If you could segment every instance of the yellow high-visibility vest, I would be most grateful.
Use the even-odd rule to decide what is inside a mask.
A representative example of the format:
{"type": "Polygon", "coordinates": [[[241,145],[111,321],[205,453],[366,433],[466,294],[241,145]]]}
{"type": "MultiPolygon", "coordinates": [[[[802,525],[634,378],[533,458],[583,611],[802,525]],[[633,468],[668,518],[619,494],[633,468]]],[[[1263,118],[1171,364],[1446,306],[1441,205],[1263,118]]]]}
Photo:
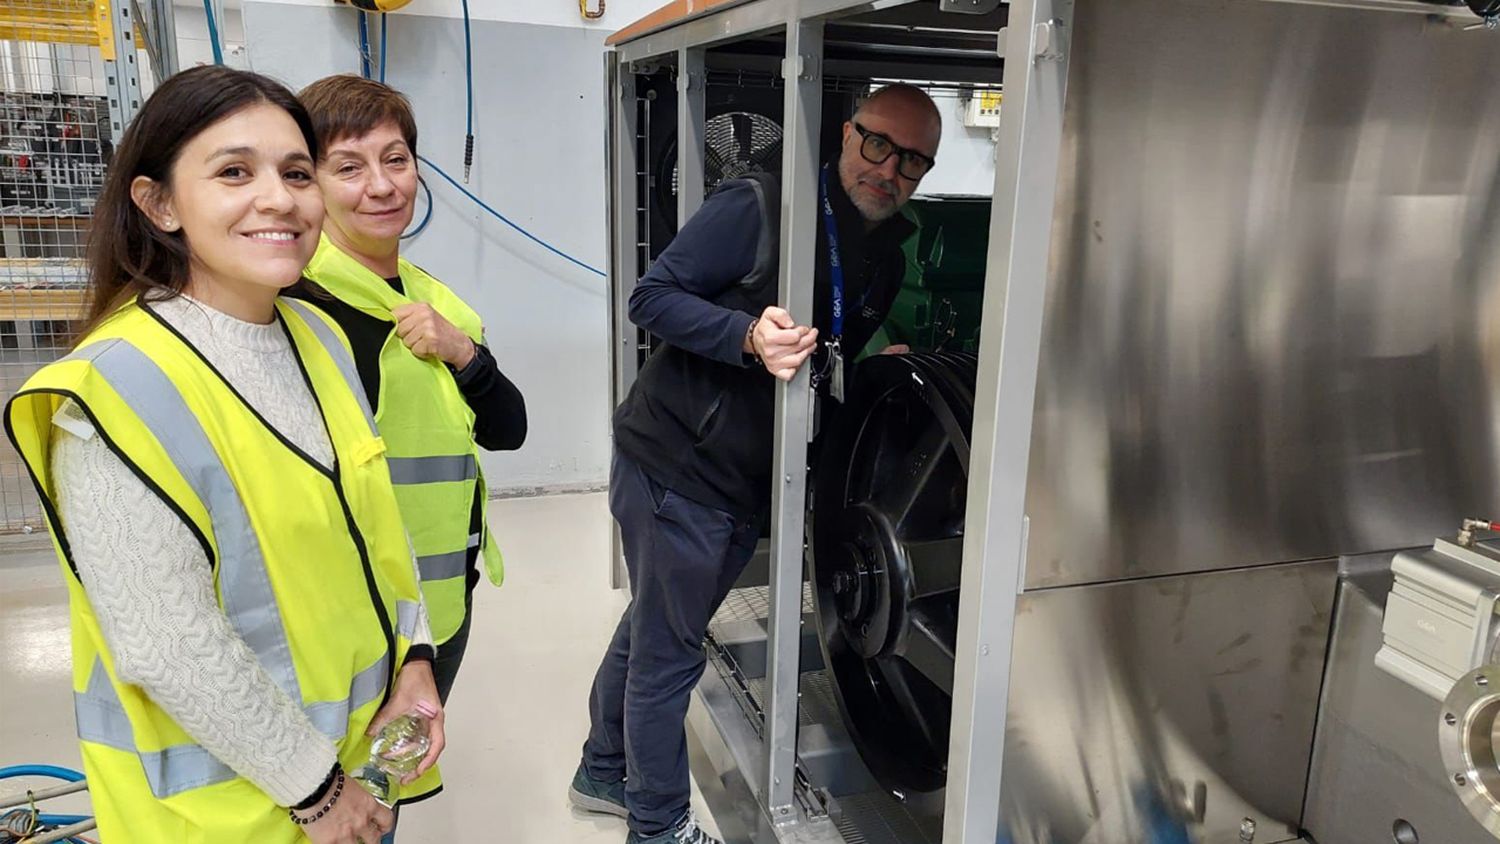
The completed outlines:
{"type": "MultiPolygon", "coordinates": [[[[59,491],[49,468],[52,419],[71,400],[113,451],[176,512],[204,545],[224,614],[273,680],[337,746],[343,767],[354,771],[368,759],[370,744],[364,733],[389,692],[417,624],[420,596],[384,451],[343,336],[331,319],[307,304],[283,299],[276,308],[325,420],[337,462],[324,469],[271,429],[186,341],[147,306],[132,301],[100,324],[74,352],[34,374],[5,408],[6,429],[38,488],[70,594],[74,699],[78,732],[95,814],[105,842],[306,842],[286,810],[199,745],[139,687],[121,682],[56,517],[59,491]]],[[[405,799],[431,793],[441,784],[436,768],[400,792],[405,799]]]]}
{"type": "MultiPolygon", "coordinates": [[[[474,415],[446,364],[438,360],[420,358],[411,352],[392,329],[380,351],[380,392],[376,405],[376,423],[386,444],[397,496],[416,553],[434,639],[439,646],[455,634],[465,617],[467,555],[472,547],[480,545],[488,577],[497,587],[503,580],[503,560],[482,513],[479,531],[471,531],[471,516],[475,498],[484,483],[474,439],[474,415]]],[[[394,324],[393,309],[406,304],[426,303],[476,343],[483,343],[481,318],[446,286],[403,258],[398,266],[404,294],[332,243],[325,235],[304,276],[344,303],[368,315],[394,324]]]]}

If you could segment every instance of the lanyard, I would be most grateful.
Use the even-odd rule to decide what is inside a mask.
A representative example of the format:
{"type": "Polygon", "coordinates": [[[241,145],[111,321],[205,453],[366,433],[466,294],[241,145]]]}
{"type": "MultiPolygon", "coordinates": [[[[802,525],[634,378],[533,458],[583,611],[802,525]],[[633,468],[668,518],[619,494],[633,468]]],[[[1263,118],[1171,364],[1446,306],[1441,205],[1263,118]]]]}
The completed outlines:
{"type": "Polygon", "coordinates": [[[831,341],[835,344],[842,340],[844,313],[844,273],[839,246],[836,221],[829,196],[828,185],[829,166],[825,164],[821,171],[820,181],[823,218],[829,255],[832,303],[831,341]]]}

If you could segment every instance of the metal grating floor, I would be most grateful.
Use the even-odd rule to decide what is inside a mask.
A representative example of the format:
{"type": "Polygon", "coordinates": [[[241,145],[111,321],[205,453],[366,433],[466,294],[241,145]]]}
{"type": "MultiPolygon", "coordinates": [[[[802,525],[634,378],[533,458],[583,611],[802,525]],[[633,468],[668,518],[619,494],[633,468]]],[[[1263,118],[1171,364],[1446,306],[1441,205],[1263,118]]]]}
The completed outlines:
{"type": "MultiPolygon", "coordinates": [[[[903,804],[886,792],[870,792],[836,797],[838,812],[835,825],[846,844],[941,844],[941,819],[916,816],[903,804]]],[[[841,716],[832,677],[823,670],[804,672],[800,682],[799,726],[840,722],[841,716]]],[[[764,623],[769,607],[767,586],[741,588],[731,591],[715,617],[711,626],[747,621],[764,623]]],[[[751,696],[759,707],[765,698],[765,678],[748,678],[745,682],[751,696]]],[[[813,612],[811,585],[804,585],[803,608],[805,613],[813,612]]]]}
{"type": "Polygon", "coordinates": [[[835,824],[847,844],[940,844],[942,838],[940,824],[930,821],[925,824],[915,818],[896,800],[884,793],[869,793],[839,798],[839,806],[842,811],[835,824]]]}
{"type": "MultiPolygon", "coordinates": [[[[723,623],[746,621],[763,621],[769,616],[769,586],[753,586],[734,589],[730,591],[711,622],[711,626],[723,623]]],[[[811,584],[803,583],[803,613],[811,613],[814,609],[811,584]]]]}

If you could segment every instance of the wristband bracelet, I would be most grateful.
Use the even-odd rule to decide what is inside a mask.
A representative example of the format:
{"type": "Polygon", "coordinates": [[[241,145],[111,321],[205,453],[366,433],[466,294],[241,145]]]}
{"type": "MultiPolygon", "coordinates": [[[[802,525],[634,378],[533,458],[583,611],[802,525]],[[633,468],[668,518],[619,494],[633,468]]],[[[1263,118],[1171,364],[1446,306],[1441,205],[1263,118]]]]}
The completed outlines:
{"type": "Polygon", "coordinates": [[[313,814],[300,817],[294,809],[288,809],[288,815],[295,824],[305,827],[318,821],[331,811],[340,798],[345,782],[345,775],[341,767],[336,773],[332,792],[326,802],[313,814]]]}
{"type": "Polygon", "coordinates": [[[760,320],[758,317],[752,320],[747,329],[746,336],[748,344],[751,349],[751,354],[754,360],[758,364],[763,365],[764,362],[754,343],[754,332],[760,320]]]}

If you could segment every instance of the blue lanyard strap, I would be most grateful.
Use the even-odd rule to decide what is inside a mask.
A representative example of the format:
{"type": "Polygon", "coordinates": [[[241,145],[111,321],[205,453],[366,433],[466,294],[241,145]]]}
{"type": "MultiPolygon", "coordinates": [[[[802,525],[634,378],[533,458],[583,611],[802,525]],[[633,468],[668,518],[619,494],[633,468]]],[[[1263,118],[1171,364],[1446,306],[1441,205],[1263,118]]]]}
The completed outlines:
{"type": "Polygon", "coordinates": [[[820,173],[820,191],[824,225],[829,255],[832,303],[831,342],[838,343],[841,339],[843,331],[844,311],[844,269],[842,264],[838,240],[837,227],[828,191],[828,180],[829,166],[825,164],[820,173]]]}

